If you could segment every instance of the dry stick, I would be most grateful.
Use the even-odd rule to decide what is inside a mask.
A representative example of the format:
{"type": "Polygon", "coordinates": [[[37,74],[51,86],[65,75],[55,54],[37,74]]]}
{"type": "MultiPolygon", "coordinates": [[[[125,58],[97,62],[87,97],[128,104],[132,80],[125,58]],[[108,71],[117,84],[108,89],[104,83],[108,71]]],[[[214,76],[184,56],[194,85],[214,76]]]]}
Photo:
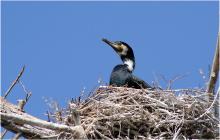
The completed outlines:
{"type": "MultiPolygon", "coordinates": [[[[212,68],[210,75],[210,77],[208,85],[206,92],[208,93],[209,97],[209,102],[211,101],[213,96],[212,96],[214,92],[215,86],[217,81],[219,70],[219,63],[220,59],[219,54],[220,42],[219,44],[220,37],[220,33],[218,33],[217,44],[214,57],[213,61],[212,68]]],[[[218,106],[219,105],[215,104],[214,109],[214,113],[217,118],[219,118],[219,113],[218,106]]]]}
{"type": "MultiPolygon", "coordinates": [[[[21,100],[18,100],[18,107],[22,112],[25,105],[29,99],[31,95],[31,91],[30,93],[27,93],[25,99],[21,100]]],[[[19,137],[23,134],[20,132],[18,133],[14,136],[13,140],[15,140],[19,139],[19,137]]]]}
{"type": "MultiPolygon", "coordinates": [[[[46,128],[52,130],[68,131],[72,132],[76,132],[78,136],[78,138],[87,138],[87,137],[82,126],[80,126],[70,127],[66,125],[58,124],[50,122],[46,122],[46,121],[35,118],[30,117],[25,117],[22,115],[17,114],[13,113],[12,114],[0,112],[1,120],[2,122],[8,120],[13,120],[14,123],[21,124],[28,124],[32,126],[36,126],[46,128]]],[[[27,101],[29,98],[29,96],[27,96],[26,99],[27,101]]]]}
{"type": "Polygon", "coordinates": [[[210,111],[217,100],[219,93],[218,91],[217,94],[216,94],[214,99],[212,103],[208,109],[201,115],[197,118],[194,119],[197,120],[201,118],[205,115],[210,111]]]}
{"type": "Polygon", "coordinates": [[[48,122],[51,122],[50,116],[50,112],[48,110],[46,114],[48,118],[48,122]]]}
{"type": "Polygon", "coordinates": [[[17,77],[13,82],[12,84],[6,92],[3,98],[5,99],[8,95],[15,85],[19,80],[23,73],[25,69],[25,66],[23,66],[22,69],[17,77]]]}
{"type": "Polygon", "coordinates": [[[213,61],[212,68],[210,75],[210,77],[208,85],[206,92],[209,93],[209,97],[211,97],[211,95],[212,95],[215,88],[215,85],[217,80],[219,69],[219,47],[220,49],[219,41],[219,37],[220,37],[218,34],[217,44],[214,57],[213,61]]]}
{"type": "Polygon", "coordinates": [[[30,92],[26,94],[25,100],[25,104],[26,104],[32,94],[31,92],[30,92]]]}
{"type": "Polygon", "coordinates": [[[48,136],[43,136],[42,139],[57,139],[59,137],[60,133],[59,134],[48,136]]]}
{"type": "Polygon", "coordinates": [[[65,131],[72,132],[76,132],[80,134],[80,137],[78,138],[84,138],[87,136],[84,133],[84,131],[82,127],[83,126],[77,126],[71,127],[66,125],[60,124],[49,122],[42,120],[36,118],[36,119],[24,117],[21,115],[16,114],[12,114],[4,113],[0,112],[1,118],[3,121],[6,120],[13,120],[14,123],[24,124],[28,124],[32,126],[37,126],[45,128],[52,130],[65,131]]]}
{"type": "Polygon", "coordinates": [[[5,135],[8,131],[9,130],[5,129],[4,132],[1,133],[1,135],[0,139],[3,139],[5,135]]]}
{"type": "Polygon", "coordinates": [[[101,139],[106,139],[110,140],[110,138],[104,135],[100,132],[94,127],[93,128],[97,134],[101,137],[103,138],[101,139]]]}
{"type": "Polygon", "coordinates": [[[31,93],[31,92],[27,94],[26,95],[25,99],[19,100],[18,101],[18,108],[23,111],[23,109],[25,105],[29,99],[32,94],[31,93]]]}
{"type": "Polygon", "coordinates": [[[71,116],[75,123],[75,125],[81,125],[80,113],[79,112],[77,109],[73,109],[72,107],[71,112],[71,116]]]}
{"type": "MultiPolygon", "coordinates": [[[[27,93],[26,92],[26,96],[24,100],[22,101],[24,101],[24,105],[26,105],[26,103],[27,103],[29,99],[32,94],[31,92],[27,93]]],[[[23,105],[23,107],[24,107],[24,106],[23,105]]]]}
{"type": "MultiPolygon", "coordinates": [[[[5,99],[8,95],[15,85],[19,80],[23,73],[25,69],[25,66],[23,66],[22,69],[17,77],[13,82],[12,84],[6,92],[3,98],[5,99]]],[[[9,130],[4,130],[3,134],[1,135],[1,139],[3,139],[3,138],[8,131],[9,130]]]]}
{"type": "Polygon", "coordinates": [[[18,133],[11,139],[14,140],[18,140],[19,138],[22,134],[23,133],[18,133]]]}
{"type": "Polygon", "coordinates": [[[182,75],[178,75],[168,81],[168,84],[167,89],[170,90],[174,82],[180,79],[184,78],[189,74],[186,74],[182,75]]]}

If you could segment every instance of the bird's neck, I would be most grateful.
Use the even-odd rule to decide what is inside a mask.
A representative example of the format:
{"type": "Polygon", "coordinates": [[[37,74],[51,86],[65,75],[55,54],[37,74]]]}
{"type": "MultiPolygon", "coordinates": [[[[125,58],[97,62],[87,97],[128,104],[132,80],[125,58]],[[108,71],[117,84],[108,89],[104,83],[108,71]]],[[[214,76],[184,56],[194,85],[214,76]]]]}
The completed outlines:
{"type": "Polygon", "coordinates": [[[134,70],[135,66],[135,61],[130,59],[125,59],[124,58],[123,63],[127,65],[128,70],[131,72],[134,70]]]}

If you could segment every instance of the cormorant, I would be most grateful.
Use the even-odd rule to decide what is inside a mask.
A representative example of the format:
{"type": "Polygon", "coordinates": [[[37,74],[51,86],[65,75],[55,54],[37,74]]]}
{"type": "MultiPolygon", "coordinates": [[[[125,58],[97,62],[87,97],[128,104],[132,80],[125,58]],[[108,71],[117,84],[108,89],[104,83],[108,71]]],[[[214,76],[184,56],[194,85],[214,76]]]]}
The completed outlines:
{"type": "Polygon", "coordinates": [[[121,86],[125,86],[134,88],[138,89],[145,88],[152,88],[149,84],[133,75],[132,73],[135,67],[135,59],[134,54],[132,49],[127,43],[120,41],[118,41],[112,42],[106,39],[102,39],[102,40],[113,48],[121,58],[121,59],[123,62],[123,64],[116,65],[113,69],[110,78],[110,85],[119,87],[121,86]]]}

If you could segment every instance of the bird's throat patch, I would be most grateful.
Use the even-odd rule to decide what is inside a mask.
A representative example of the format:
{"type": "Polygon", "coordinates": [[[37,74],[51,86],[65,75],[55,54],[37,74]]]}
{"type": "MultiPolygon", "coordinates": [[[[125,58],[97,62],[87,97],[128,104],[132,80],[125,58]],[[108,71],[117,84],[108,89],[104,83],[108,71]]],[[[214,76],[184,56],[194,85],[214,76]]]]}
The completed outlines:
{"type": "Polygon", "coordinates": [[[124,64],[126,64],[130,72],[131,71],[132,72],[134,68],[134,62],[131,60],[128,60],[124,61],[124,64]]]}

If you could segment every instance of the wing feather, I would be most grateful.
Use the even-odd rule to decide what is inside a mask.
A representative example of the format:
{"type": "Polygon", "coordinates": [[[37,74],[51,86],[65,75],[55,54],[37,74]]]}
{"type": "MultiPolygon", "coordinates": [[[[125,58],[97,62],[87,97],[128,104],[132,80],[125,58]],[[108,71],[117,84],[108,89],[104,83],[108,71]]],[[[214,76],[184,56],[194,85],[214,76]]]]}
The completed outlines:
{"type": "Polygon", "coordinates": [[[139,89],[144,88],[144,89],[148,88],[152,88],[150,85],[143,80],[133,75],[132,74],[128,82],[128,86],[130,87],[139,88],[139,89]]]}

